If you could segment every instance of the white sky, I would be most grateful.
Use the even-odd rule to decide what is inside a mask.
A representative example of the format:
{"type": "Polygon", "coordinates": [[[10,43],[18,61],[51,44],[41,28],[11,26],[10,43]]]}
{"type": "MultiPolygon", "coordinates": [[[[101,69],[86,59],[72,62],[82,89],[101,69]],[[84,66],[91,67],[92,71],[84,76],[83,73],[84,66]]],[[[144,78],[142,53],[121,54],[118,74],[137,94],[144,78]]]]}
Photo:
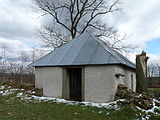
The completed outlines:
{"type": "Polygon", "coordinates": [[[155,38],[159,38],[160,36],[160,15],[159,10],[160,12],[160,6],[159,8],[160,1],[158,0],[125,0],[124,8],[123,11],[125,12],[124,15],[121,16],[121,19],[118,26],[119,30],[123,33],[127,33],[127,35],[129,35],[131,43],[139,45],[144,46],[145,42],[153,40],[155,38]]]}
{"type": "MultiPolygon", "coordinates": [[[[35,30],[39,28],[42,22],[40,19],[36,19],[38,15],[33,8],[33,4],[32,4],[31,0],[0,0],[0,44],[5,43],[9,45],[16,54],[17,52],[23,50],[27,50],[36,45],[37,45],[37,40],[35,36],[35,30]]],[[[139,51],[144,49],[147,45],[146,42],[148,41],[152,41],[156,38],[160,38],[160,9],[159,4],[160,6],[160,0],[123,0],[122,9],[123,7],[123,13],[122,13],[115,17],[115,21],[114,23],[116,24],[120,34],[126,34],[130,38],[125,42],[135,45],[139,46],[139,51]]],[[[159,49],[159,53],[153,54],[149,54],[153,58],[160,59],[160,51],[159,49]]],[[[133,62],[135,58],[133,53],[130,57],[133,62]]],[[[134,52],[137,53],[137,51],[134,52]]]]}

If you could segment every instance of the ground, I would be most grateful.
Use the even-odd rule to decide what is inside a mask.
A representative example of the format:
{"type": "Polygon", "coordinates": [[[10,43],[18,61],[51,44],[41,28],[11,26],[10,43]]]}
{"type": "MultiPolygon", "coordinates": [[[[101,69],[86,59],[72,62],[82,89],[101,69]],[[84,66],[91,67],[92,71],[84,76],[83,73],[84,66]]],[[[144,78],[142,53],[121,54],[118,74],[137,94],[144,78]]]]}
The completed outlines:
{"type": "MultiPolygon", "coordinates": [[[[6,84],[2,84],[4,85],[0,85],[0,120],[148,120],[146,119],[153,120],[160,120],[160,106],[154,103],[160,103],[159,99],[152,99],[153,107],[147,110],[146,110],[132,104],[121,104],[126,101],[124,100],[126,99],[119,99],[115,101],[108,103],[100,103],[84,102],[80,102],[68,101],[63,99],[59,99],[47,97],[39,96],[38,90],[29,87],[23,86],[14,86],[6,84]]],[[[138,95],[139,97],[143,95],[138,95]]]]}

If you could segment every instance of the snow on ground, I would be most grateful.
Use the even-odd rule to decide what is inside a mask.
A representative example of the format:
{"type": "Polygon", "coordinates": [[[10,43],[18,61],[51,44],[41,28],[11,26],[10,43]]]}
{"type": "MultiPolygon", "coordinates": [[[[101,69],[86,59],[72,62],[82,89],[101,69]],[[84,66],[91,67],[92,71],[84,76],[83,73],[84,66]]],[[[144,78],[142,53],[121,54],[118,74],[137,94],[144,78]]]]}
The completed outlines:
{"type": "MultiPolygon", "coordinates": [[[[50,97],[38,96],[33,95],[35,94],[35,91],[29,90],[28,91],[23,89],[16,89],[18,88],[14,89],[10,87],[12,86],[0,86],[0,93],[2,96],[6,96],[11,94],[15,92],[16,92],[16,97],[22,99],[20,100],[25,100],[33,102],[47,102],[47,101],[49,102],[64,103],[71,105],[80,105],[78,104],[86,106],[92,106],[100,108],[102,107],[115,109],[116,110],[120,109],[120,106],[117,105],[117,102],[121,101],[125,101],[125,99],[120,99],[112,102],[106,103],[102,103],[86,102],[80,102],[70,101],[63,99],[54,98],[50,97]]],[[[159,101],[155,99],[152,100],[153,105],[152,109],[146,110],[142,109],[137,106],[137,109],[141,110],[141,111],[146,113],[150,113],[159,114],[155,112],[155,108],[156,109],[160,110],[160,105],[159,107],[154,103],[159,102],[160,102],[160,101],[159,101]]],[[[143,119],[147,119],[146,117],[147,117],[146,115],[145,118],[143,119]]],[[[140,94],[139,97],[141,96],[140,94]]]]}
{"type": "Polygon", "coordinates": [[[86,106],[92,106],[102,108],[100,107],[111,108],[119,110],[117,109],[119,109],[117,103],[119,101],[123,101],[126,99],[122,99],[115,101],[107,103],[100,103],[88,102],[84,102],[70,101],[63,99],[48,97],[41,96],[37,96],[33,95],[35,94],[35,91],[30,91],[32,90],[27,91],[26,90],[24,94],[24,89],[14,89],[10,87],[12,86],[0,86],[0,93],[2,96],[6,96],[11,94],[17,91],[19,92],[17,93],[16,97],[21,99],[22,100],[27,100],[35,102],[43,102],[50,101],[58,103],[65,103],[71,105],[78,105],[80,104],[86,106]],[[31,94],[29,95],[29,97],[27,93],[31,94]]]}
{"type": "Polygon", "coordinates": [[[4,85],[0,86],[0,94],[2,94],[2,96],[6,96],[11,94],[15,92],[16,91],[20,90],[23,91],[25,89],[20,89],[16,88],[12,89],[11,86],[2,86],[4,85]]]}
{"type": "Polygon", "coordinates": [[[160,102],[160,101],[159,101],[155,99],[152,100],[153,106],[151,109],[147,110],[141,108],[137,106],[137,108],[143,112],[148,113],[155,113],[153,114],[158,115],[158,113],[154,111],[157,110],[155,109],[160,110],[160,105],[159,107],[155,105],[157,104],[154,103],[159,102],[160,102]]]}
{"type": "Polygon", "coordinates": [[[124,101],[124,99],[122,99],[115,101],[107,103],[100,103],[88,102],[84,102],[70,101],[63,99],[48,97],[41,96],[37,96],[33,95],[29,97],[23,94],[23,93],[19,93],[18,92],[17,97],[21,98],[21,100],[31,100],[31,102],[34,98],[35,102],[40,102],[44,101],[44,102],[48,101],[52,101],[58,103],[66,103],[70,105],[79,105],[79,104],[87,106],[92,106],[100,108],[103,107],[108,108],[112,108],[117,110],[119,109],[117,103],[119,101],[124,101]]]}

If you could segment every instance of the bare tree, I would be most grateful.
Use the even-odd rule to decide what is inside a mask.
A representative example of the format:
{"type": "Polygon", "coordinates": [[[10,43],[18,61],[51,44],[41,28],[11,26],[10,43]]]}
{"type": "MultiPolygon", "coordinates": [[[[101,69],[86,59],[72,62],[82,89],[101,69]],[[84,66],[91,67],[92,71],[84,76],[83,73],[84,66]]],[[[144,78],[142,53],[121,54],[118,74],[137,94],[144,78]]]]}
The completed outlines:
{"type": "Polygon", "coordinates": [[[131,44],[125,44],[127,43],[123,41],[126,41],[128,38],[126,34],[125,34],[122,36],[121,37],[118,33],[118,31],[112,31],[109,33],[108,31],[108,34],[106,34],[100,35],[101,39],[105,41],[110,47],[122,54],[126,53],[125,54],[127,55],[127,53],[133,52],[131,51],[135,49],[139,47],[137,46],[135,46],[131,44]]]}
{"type": "Polygon", "coordinates": [[[1,62],[0,69],[0,73],[2,73],[2,81],[5,81],[5,79],[4,75],[7,71],[6,62],[8,57],[9,51],[10,53],[10,48],[7,44],[3,43],[0,45],[0,52],[1,62]]]}
{"type": "Polygon", "coordinates": [[[2,43],[0,46],[0,48],[1,52],[0,50],[1,55],[0,55],[2,58],[2,66],[6,65],[5,64],[5,62],[7,58],[7,54],[10,50],[9,46],[6,45],[8,44],[2,43]]]}
{"type": "Polygon", "coordinates": [[[160,64],[157,59],[157,62],[155,59],[154,61],[150,61],[150,63],[148,65],[148,77],[160,77],[160,64]]]}
{"type": "Polygon", "coordinates": [[[106,25],[106,21],[102,20],[101,19],[102,16],[108,16],[121,10],[119,6],[121,2],[119,1],[121,0],[33,0],[38,8],[44,12],[45,13],[41,16],[48,15],[52,17],[52,22],[48,25],[43,26],[43,29],[37,32],[44,38],[45,47],[58,47],[62,45],[71,39],[75,38],[77,35],[81,34],[85,31],[87,30],[93,33],[93,32],[97,31],[96,32],[97,37],[108,36],[116,32],[113,28],[114,27],[109,27],[106,25]]]}

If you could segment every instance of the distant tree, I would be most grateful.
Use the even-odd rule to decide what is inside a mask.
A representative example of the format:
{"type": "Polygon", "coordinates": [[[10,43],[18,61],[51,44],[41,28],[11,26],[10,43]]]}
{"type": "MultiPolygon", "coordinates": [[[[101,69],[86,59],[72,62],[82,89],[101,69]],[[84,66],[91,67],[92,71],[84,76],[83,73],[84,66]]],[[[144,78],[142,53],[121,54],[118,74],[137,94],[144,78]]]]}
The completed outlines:
{"type": "Polygon", "coordinates": [[[148,64],[148,77],[160,77],[160,63],[158,62],[157,61],[157,60],[153,61],[149,61],[151,62],[148,64]]]}
{"type": "MultiPolygon", "coordinates": [[[[121,2],[120,0],[33,0],[37,7],[45,13],[41,16],[48,15],[52,17],[52,22],[48,25],[43,26],[41,30],[38,31],[38,34],[42,36],[44,41],[44,46],[47,47],[58,47],[62,45],[87,30],[93,33],[98,37],[106,38],[113,38],[118,36],[112,36],[118,32],[111,26],[111,27],[107,26],[106,21],[101,19],[104,16],[109,16],[121,10],[120,6],[121,2]]],[[[119,43],[119,40],[116,40],[118,38],[116,38],[114,43],[114,47],[116,43],[119,43]]]]}
{"type": "Polygon", "coordinates": [[[1,62],[2,66],[5,66],[5,62],[7,58],[8,54],[9,51],[10,53],[10,48],[7,44],[3,43],[0,45],[0,53],[2,64],[1,62]]]}
{"type": "Polygon", "coordinates": [[[10,52],[10,48],[7,44],[3,43],[1,43],[0,46],[0,56],[1,60],[0,67],[0,73],[2,73],[2,80],[5,81],[4,73],[8,72],[7,71],[7,67],[6,64],[7,66],[6,62],[8,57],[8,53],[10,52]]]}

